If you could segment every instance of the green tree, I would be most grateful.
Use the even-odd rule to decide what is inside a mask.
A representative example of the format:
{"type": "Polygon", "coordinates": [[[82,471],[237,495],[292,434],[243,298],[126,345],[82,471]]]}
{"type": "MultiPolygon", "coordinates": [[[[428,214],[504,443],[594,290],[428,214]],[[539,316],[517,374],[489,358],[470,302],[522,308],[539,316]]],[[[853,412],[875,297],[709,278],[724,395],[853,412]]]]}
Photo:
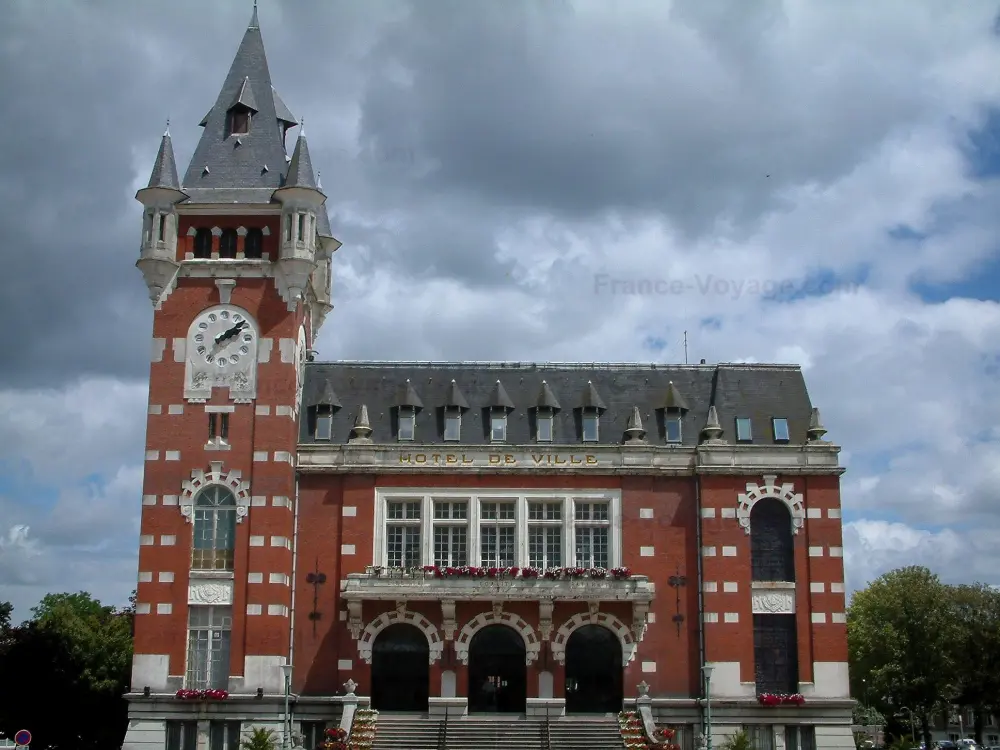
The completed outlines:
{"type": "Polygon", "coordinates": [[[914,566],[898,569],[885,574],[854,595],[848,611],[848,636],[853,693],[859,695],[863,684],[869,696],[869,703],[888,716],[895,716],[904,711],[912,711],[927,747],[931,746],[930,724],[933,714],[952,699],[956,687],[954,683],[954,646],[958,633],[949,589],[929,569],[914,566]]]}
{"type": "Polygon", "coordinates": [[[28,728],[33,734],[32,746],[41,750],[94,750],[121,746],[127,724],[127,705],[123,698],[128,686],[132,649],[132,619],[129,612],[102,605],[87,594],[82,593],[48,595],[32,610],[34,617],[19,627],[10,628],[6,646],[0,654],[0,673],[5,677],[0,683],[0,733],[10,736],[19,729],[28,728]],[[52,705],[59,705],[59,721],[53,721],[52,705]]]}
{"type": "Polygon", "coordinates": [[[984,718],[1000,706],[1000,592],[984,584],[973,584],[950,587],[952,609],[958,633],[953,644],[953,656],[956,667],[957,684],[954,699],[958,705],[974,709],[975,715],[974,731],[977,744],[982,745],[984,718]]]}
{"type": "Polygon", "coordinates": [[[11,621],[13,606],[10,602],[0,601],[0,634],[6,633],[9,629],[11,625],[11,621]]]}

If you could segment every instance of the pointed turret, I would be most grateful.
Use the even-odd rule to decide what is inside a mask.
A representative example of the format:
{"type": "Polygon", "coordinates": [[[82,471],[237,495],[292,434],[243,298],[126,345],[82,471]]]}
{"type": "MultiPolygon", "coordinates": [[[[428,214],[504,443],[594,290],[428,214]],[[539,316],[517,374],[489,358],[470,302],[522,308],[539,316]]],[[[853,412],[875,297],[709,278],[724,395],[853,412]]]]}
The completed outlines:
{"type": "Polygon", "coordinates": [[[370,444],[372,441],[370,437],[372,432],[369,421],[367,406],[362,404],[355,422],[348,442],[351,444],[370,444]]]}
{"type": "MultiPolygon", "coordinates": [[[[150,190],[161,190],[182,193],[172,145],[168,122],[167,128],[163,134],[147,186],[139,190],[136,197],[142,202],[142,195],[150,190]]],[[[178,198],[184,197],[181,193],[178,198]]]]}
{"type": "Polygon", "coordinates": [[[183,180],[183,185],[194,203],[270,203],[272,192],[281,186],[287,161],[284,139],[286,131],[297,123],[273,87],[255,7],[252,17],[215,104],[202,121],[204,130],[183,180]]]}
{"type": "Polygon", "coordinates": [[[142,271],[152,303],[158,308],[165,293],[169,293],[175,282],[179,268],[176,261],[177,227],[176,204],[187,197],[180,187],[168,123],[159,147],[147,186],[137,191],[135,198],[144,205],[143,230],[139,259],[135,265],[142,271]]]}
{"type": "Polygon", "coordinates": [[[634,405],[625,430],[625,442],[629,444],[642,444],[646,443],[645,436],[646,433],[643,427],[639,408],[634,405]]]}
{"type": "Polygon", "coordinates": [[[300,129],[294,150],[289,165],[283,186],[278,190],[283,191],[296,188],[315,191],[321,193],[313,168],[303,125],[300,129]]]}
{"type": "Polygon", "coordinates": [[[823,426],[819,408],[813,408],[811,412],[810,420],[807,432],[807,438],[809,443],[825,442],[823,438],[827,432],[826,428],[823,426]]]}
{"type": "Polygon", "coordinates": [[[701,432],[702,443],[715,444],[726,442],[722,439],[723,431],[720,425],[716,408],[713,404],[709,409],[706,423],[701,432]]]}

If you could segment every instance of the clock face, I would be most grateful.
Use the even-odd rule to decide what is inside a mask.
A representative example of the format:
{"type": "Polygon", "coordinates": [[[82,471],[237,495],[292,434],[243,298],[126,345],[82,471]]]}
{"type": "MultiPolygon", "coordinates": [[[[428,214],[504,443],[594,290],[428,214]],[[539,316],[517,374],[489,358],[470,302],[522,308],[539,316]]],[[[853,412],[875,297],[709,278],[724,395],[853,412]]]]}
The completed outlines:
{"type": "Polygon", "coordinates": [[[244,367],[255,356],[256,342],[256,329],[242,312],[222,308],[204,312],[196,319],[192,328],[190,345],[191,349],[190,358],[193,362],[220,373],[244,367]]]}
{"type": "Polygon", "coordinates": [[[299,329],[297,344],[296,373],[296,391],[295,408],[298,409],[301,402],[304,379],[304,367],[307,355],[305,329],[304,326],[299,329]]]}

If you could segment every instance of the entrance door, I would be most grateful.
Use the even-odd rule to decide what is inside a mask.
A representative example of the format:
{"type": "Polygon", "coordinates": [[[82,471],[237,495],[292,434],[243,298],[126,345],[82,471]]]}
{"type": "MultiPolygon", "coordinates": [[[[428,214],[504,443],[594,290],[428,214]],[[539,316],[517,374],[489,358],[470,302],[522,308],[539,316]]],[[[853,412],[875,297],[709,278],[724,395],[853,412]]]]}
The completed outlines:
{"type": "Polygon", "coordinates": [[[377,710],[403,712],[424,712],[428,710],[428,702],[430,675],[429,662],[429,647],[425,634],[415,626],[404,623],[396,623],[379,632],[373,645],[371,673],[371,683],[372,707],[377,710]]]}
{"type": "Polygon", "coordinates": [[[526,650],[522,636],[515,630],[504,625],[495,624],[484,627],[475,634],[470,642],[468,674],[469,686],[469,711],[479,713],[526,713],[526,685],[527,681],[526,650]]]}
{"type": "Polygon", "coordinates": [[[622,711],[623,699],[623,682],[622,649],[618,637],[610,630],[599,625],[588,624],[577,629],[569,637],[566,646],[565,673],[566,677],[566,713],[616,713],[622,711]]]}

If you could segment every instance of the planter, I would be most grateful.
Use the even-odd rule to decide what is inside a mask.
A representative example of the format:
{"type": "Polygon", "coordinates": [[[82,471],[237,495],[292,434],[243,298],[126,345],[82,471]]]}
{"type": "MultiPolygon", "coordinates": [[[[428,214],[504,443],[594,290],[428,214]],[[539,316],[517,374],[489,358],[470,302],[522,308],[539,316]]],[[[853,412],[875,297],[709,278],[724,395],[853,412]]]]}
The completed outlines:
{"type": "Polygon", "coordinates": [[[798,694],[761,693],[757,697],[761,706],[799,706],[805,703],[804,695],[798,694]]]}
{"type": "Polygon", "coordinates": [[[224,690],[212,689],[195,690],[189,689],[180,689],[175,695],[176,699],[187,700],[224,700],[229,696],[228,692],[224,690]]]}

